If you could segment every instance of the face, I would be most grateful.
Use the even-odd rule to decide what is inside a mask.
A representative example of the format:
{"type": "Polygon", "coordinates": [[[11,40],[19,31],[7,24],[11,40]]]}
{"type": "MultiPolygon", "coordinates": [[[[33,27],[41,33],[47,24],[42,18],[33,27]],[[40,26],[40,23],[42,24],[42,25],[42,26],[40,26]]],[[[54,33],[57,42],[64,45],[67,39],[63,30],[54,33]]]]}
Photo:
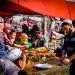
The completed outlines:
{"type": "Polygon", "coordinates": [[[28,39],[27,38],[23,39],[25,38],[22,39],[21,37],[21,43],[25,45],[28,43],[28,39]]]}
{"type": "Polygon", "coordinates": [[[27,45],[28,41],[28,36],[26,35],[22,35],[20,38],[21,43],[25,45],[27,45]]]}
{"type": "Polygon", "coordinates": [[[19,63],[18,64],[20,69],[23,70],[24,70],[26,63],[26,56],[24,55],[23,59],[19,61],[19,63]]]}
{"type": "Polygon", "coordinates": [[[64,25],[62,29],[63,29],[64,33],[65,34],[69,34],[71,30],[71,26],[67,25],[64,25]]]}
{"type": "Polygon", "coordinates": [[[8,35],[11,30],[9,29],[7,29],[5,30],[8,35]]]}
{"type": "Polygon", "coordinates": [[[15,32],[10,35],[8,36],[12,39],[15,39],[16,37],[16,32],[15,32]]]}
{"type": "Polygon", "coordinates": [[[41,39],[42,35],[42,32],[36,32],[36,35],[38,39],[41,39]]]}

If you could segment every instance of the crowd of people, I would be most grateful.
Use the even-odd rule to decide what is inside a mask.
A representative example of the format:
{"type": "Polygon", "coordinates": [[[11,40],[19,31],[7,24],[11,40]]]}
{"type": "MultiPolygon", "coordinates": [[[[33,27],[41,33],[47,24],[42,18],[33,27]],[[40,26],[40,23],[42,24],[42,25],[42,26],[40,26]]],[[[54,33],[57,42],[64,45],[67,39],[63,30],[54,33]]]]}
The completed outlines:
{"type": "Polygon", "coordinates": [[[27,72],[24,71],[25,66],[26,62],[26,57],[24,51],[26,50],[30,50],[33,46],[34,48],[41,47],[45,46],[45,43],[46,41],[42,33],[42,30],[36,25],[35,25],[32,27],[34,28],[29,31],[27,26],[25,25],[26,24],[22,25],[22,32],[16,32],[14,28],[13,30],[10,25],[11,24],[5,23],[2,21],[0,23],[0,74],[5,75],[27,75],[27,72]]]}
{"type": "MultiPolygon", "coordinates": [[[[34,25],[32,29],[29,31],[28,27],[24,24],[23,26],[22,24],[22,32],[16,32],[13,28],[12,30],[10,24],[6,23],[5,23],[2,21],[0,21],[0,75],[27,75],[27,71],[26,73],[24,70],[26,64],[26,60],[27,60],[25,55],[24,52],[26,50],[30,50],[32,48],[44,47],[48,48],[47,45],[47,41],[48,41],[46,37],[44,37],[44,36],[41,29],[36,25],[34,25]]],[[[61,55],[60,55],[62,63],[66,64],[70,62],[72,63],[70,67],[70,75],[74,75],[75,73],[74,68],[75,70],[75,45],[74,47],[75,43],[75,20],[73,20],[72,23],[64,22],[62,24],[62,28],[60,33],[62,33],[64,35],[63,40],[64,38],[64,42],[61,48],[61,55]],[[65,56],[66,54],[67,52],[67,56],[65,56]]],[[[60,48],[56,53],[59,52],[60,48]]]]}

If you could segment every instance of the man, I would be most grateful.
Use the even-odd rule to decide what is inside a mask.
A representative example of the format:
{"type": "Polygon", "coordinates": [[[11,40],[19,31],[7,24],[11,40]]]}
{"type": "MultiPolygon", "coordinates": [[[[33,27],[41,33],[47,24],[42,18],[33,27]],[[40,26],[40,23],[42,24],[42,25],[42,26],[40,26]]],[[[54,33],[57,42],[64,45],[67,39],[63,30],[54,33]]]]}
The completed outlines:
{"type": "Polygon", "coordinates": [[[62,24],[62,28],[65,34],[63,47],[61,48],[63,49],[62,53],[62,57],[60,58],[62,58],[62,62],[65,64],[69,63],[71,60],[72,65],[71,63],[70,70],[70,75],[75,75],[75,32],[73,26],[69,23],[65,22],[62,24]],[[68,57],[66,59],[65,56],[66,52],[68,57]]]}
{"type": "Polygon", "coordinates": [[[44,47],[45,46],[46,48],[46,40],[42,33],[42,30],[39,28],[37,28],[35,32],[36,36],[36,39],[33,43],[34,47],[37,47],[35,48],[40,47],[44,47]]]}
{"type": "Polygon", "coordinates": [[[2,58],[0,59],[0,74],[3,74],[3,75],[27,75],[27,72],[24,71],[25,65],[26,64],[26,57],[22,51],[16,48],[16,49],[12,50],[8,52],[8,55],[6,56],[6,58],[2,58]],[[6,59],[7,58],[7,59],[6,59]]]}
{"type": "Polygon", "coordinates": [[[16,49],[9,51],[7,57],[6,55],[7,59],[8,59],[12,61],[14,64],[15,62],[15,65],[21,70],[17,73],[21,74],[19,73],[24,73],[22,75],[24,74],[27,75],[27,74],[24,70],[26,63],[26,57],[24,53],[20,50],[18,48],[14,48],[16,49]]]}

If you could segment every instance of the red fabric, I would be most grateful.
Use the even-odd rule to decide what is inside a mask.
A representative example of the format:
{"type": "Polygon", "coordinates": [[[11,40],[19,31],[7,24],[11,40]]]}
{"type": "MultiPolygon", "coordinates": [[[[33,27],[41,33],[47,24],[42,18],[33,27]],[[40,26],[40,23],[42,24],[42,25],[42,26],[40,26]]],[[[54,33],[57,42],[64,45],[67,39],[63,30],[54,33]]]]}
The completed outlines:
{"type": "MultiPolygon", "coordinates": [[[[16,14],[25,14],[30,15],[35,14],[33,15],[40,14],[31,10],[26,7],[21,6],[18,4],[12,2],[8,2],[7,0],[7,2],[1,5],[0,6],[0,14],[2,10],[4,12],[5,12],[4,16],[5,15],[8,15],[6,16],[10,15],[10,13],[16,14]],[[9,13],[6,12],[11,12],[9,13]]],[[[15,1],[16,1],[17,0],[15,0],[15,1]]],[[[1,15],[2,15],[2,14],[1,13],[1,15]]]]}
{"type": "Polygon", "coordinates": [[[26,8],[26,7],[34,11],[42,14],[45,15],[57,17],[71,19],[75,19],[75,2],[68,2],[65,0],[10,0],[11,2],[16,3],[26,8]]]}
{"type": "MultiPolygon", "coordinates": [[[[23,51],[27,49],[25,47],[21,47],[20,50],[23,51]]],[[[20,44],[23,46],[26,46],[22,44],[20,44]]]]}
{"type": "Polygon", "coordinates": [[[23,47],[19,49],[21,50],[22,51],[26,50],[27,49],[23,47]]]}
{"type": "Polygon", "coordinates": [[[75,19],[75,2],[68,2],[69,8],[70,8],[71,18],[74,19],[75,19]]]}
{"type": "Polygon", "coordinates": [[[13,15],[12,13],[4,12],[0,11],[0,16],[4,17],[7,16],[9,17],[13,15]]]}

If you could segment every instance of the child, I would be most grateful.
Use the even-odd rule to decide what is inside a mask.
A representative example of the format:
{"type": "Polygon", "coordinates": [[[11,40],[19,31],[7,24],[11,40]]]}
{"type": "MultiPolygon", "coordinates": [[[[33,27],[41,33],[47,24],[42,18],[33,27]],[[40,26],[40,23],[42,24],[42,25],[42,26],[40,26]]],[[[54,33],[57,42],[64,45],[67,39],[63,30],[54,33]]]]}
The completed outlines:
{"type": "Polygon", "coordinates": [[[7,43],[5,44],[6,50],[14,49],[12,48],[16,47],[14,48],[20,48],[25,46],[17,45],[16,43],[16,39],[15,41],[16,37],[16,33],[15,30],[11,30],[8,35],[8,37],[10,41],[9,42],[11,43],[7,43]]]}
{"type": "Polygon", "coordinates": [[[32,43],[30,42],[28,42],[28,38],[27,34],[23,33],[22,33],[20,37],[20,41],[16,44],[20,45],[25,46],[19,49],[23,50],[27,50],[25,49],[30,50],[28,49],[32,48],[32,43]]]}

